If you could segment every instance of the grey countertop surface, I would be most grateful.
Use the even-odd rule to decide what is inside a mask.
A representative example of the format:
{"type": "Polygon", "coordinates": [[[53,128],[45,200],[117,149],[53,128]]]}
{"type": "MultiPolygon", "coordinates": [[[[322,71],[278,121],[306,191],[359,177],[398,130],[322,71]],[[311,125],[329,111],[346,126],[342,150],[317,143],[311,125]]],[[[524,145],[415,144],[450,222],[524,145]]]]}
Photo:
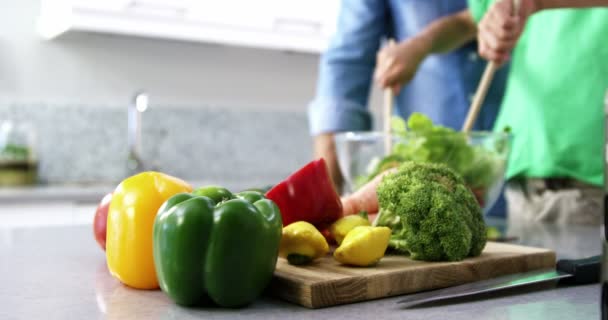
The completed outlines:
{"type": "MultiPolygon", "coordinates": [[[[412,309],[401,309],[396,303],[401,297],[394,297],[315,310],[311,310],[264,295],[246,309],[224,309],[220,308],[188,309],[175,305],[160,291],[143,291],[127,288],[111,277],[107,270],[104,254],[94,241],[91,225],[66,226],[4,227],[0,224],[0,319],[224,319],[252,318],[259,319],[431,319],[599,319],[600,285],[570,286],[555,285],[533,286],[428,305],[412,309]]],[[[518,236],[520,242],[555,249],[559,257],[576,258],[599,254],[601,246],[600,227],[565,227],[528,223],[502,225],[508,234],[518,236]]]]}

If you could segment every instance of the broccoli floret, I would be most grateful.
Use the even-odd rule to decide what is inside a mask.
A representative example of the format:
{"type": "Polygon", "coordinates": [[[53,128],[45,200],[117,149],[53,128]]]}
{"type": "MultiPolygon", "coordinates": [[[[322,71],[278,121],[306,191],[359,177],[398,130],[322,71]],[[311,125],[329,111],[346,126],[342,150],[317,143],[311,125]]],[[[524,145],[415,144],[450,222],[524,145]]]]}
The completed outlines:
{"type": "Polygon", "coordinates": [[[486,244],[486,228],[481,209],[470,189],[466,187],[462,178],[444,164],[405,162],[396,172],[385,176],[377,189],[380,211],[375,224],[390,227],[392,231],[389,247],[401,252],[410,254],[411,258],[418,260],[437,261],[458,261],[470,256],[479,256],[486,244]]]}

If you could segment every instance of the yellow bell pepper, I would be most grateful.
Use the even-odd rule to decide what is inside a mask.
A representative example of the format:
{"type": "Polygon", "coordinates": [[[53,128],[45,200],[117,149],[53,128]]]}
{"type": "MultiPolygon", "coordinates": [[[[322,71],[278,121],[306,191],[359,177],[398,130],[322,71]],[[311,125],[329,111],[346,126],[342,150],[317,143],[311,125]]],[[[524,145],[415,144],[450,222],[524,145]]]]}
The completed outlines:
{"type": "Polygon", "coordinates": [[[313,260],[326,255],[329,250],[328,244],[324,236],[310,223],[303,221],[299,221],[290,224],[283,228],[283,232],[280,245],[279,256],[287,259],[290,264],[298,265],[310,263],[313,260]]]}
{"type": "Polygon", "coordinates": [[[107,264],[111,274],[125,284],[131,287],[139,289],[155,289],[159,287],[153,261],[153,226],[158,209],[169,198],[178,193],[191,192],[192,188],[189,184],[177,178],[158,172],[144,172],[128,178],[121,182],[113,193],[112,201],[109,208],[107,222],[106,249],[107,264]]]}
{"type": "Polygon", "coordinates": [[[375,264],[383,257],[388,245],[391,234],[391,229],[387,227],[358,226],[351,230],[346,236],[339,247],[334,251],[334,258],[341,263],[358,266],[369,266],[375,264]]]}

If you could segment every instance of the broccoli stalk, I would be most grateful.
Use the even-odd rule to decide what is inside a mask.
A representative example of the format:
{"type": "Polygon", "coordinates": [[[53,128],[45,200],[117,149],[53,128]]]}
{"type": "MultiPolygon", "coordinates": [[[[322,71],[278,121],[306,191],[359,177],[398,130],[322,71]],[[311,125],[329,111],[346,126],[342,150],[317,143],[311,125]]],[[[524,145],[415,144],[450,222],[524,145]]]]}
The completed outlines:
{"type": "Polygon", "coordinates": [[[462,178],[446,165],[414,162],[406,162],[394,173],[386,175],[378,187],[377,192],[380,209],[374,225],[391,227],[392,231],[389,247],[403,253],[410,254],[411,258],[418,260],[437,261],[458,261],[470,256],[478,256],[486,245],[486,228],[481,209],[470,189],[466,187],[462,178]]]}

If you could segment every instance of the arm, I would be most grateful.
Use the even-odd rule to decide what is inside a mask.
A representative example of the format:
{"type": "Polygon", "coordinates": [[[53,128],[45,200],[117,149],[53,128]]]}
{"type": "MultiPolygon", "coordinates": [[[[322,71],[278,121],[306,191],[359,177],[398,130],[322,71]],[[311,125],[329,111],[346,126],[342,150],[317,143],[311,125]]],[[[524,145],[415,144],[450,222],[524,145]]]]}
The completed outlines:
{"type": "Polygon", "coordinates": [[[323,133],[316,135],[313,139],[313,151],[315,159],[324,158],[327,164],[329,173],[339,194],[343,193],[342,192],[343,182],[343,178],[339,169],[337,157],[334,137],[334,133],[323,133]]]}
{"type": "Polygon", "coordinates": [[[502,0],[494,3],[480,21],[478,37],[479,45],[479,52],[481,56],[496,63],[501,64],[508,60],[512,49],[514,48],[524,28],[526,22],[531,15],[543,10],[561,8],[583,8],[601,6],[608,6],[608,0],[521,0],[520,5],[519,12],[513,15],[513,0],[502,0]]]}
{"type": "Polygon", "coordinates": [[[608,6],[608,0],[535,0],[538,4],[539,10],[551,9],[560,8],[584,8],[595,7],[608,6]]]}
{"type": "Polygon", "coordinates": [[[474,39],[476,35],[477,31],[476,25],[469,11],[465,9],[454,14],[446,16],[436,20],[430,24],[421,32],[417,35],[400,43],[393,47],[385,47],[379,53],[377,59],[377,66],[375,74],[375,80],[383,88],[391,87],[396,94],[400,89],[400,87],[410,81],[414,76],[420,64],[428,55],[436,53],[444,53],[453,50],[474,39]]]}
{"type": "Polygon", "coordinates": [[[367,108],[372,75],[375,65],[375,59],[381,38],[388,33],[386,1],[370,0],[343,0],[338,21],[338,27],[329,47],[321,58],[319,72],[316,97],[309,106],[309,117],[310,131],[314,138],[313,144],[315,157],[324,157],[328,165],[330,173],[337,187],[341,187],[342,179],[339,171],[333,137],[334,132],[354,130],[369,130],[371,126],[371,117],[367,108]]]}

